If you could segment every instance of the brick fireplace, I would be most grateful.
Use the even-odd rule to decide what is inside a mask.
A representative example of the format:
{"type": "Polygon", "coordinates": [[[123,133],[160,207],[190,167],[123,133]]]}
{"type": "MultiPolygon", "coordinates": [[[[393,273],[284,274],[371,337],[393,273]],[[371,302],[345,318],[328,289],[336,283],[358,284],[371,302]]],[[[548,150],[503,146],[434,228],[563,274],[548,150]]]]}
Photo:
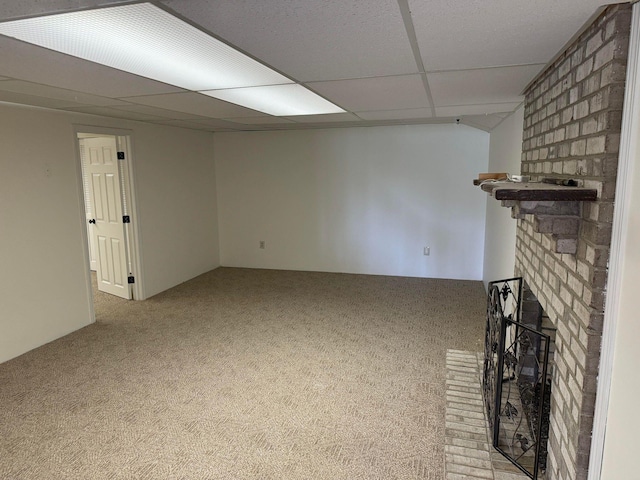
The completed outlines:
{"type": "Polygon", "coordinates": [[[532,181],[548,178],[579,180],[585,187],[596,189],[599,197],[594,202],[580,202],[575,253],[561,253],[554,235],[540,232],[540,225],[533,215],[524,215],[517,220],[516,259],[515,274],[523,278],[557,330],[553,373],[547,477],[551,479],[573,480],[587,477],[604,315],[607,272],[611,236],[621,123],[631,18],[631,5],[621,4],[608,7],[526,90],[521,174],[531,176],[532,181]]]}

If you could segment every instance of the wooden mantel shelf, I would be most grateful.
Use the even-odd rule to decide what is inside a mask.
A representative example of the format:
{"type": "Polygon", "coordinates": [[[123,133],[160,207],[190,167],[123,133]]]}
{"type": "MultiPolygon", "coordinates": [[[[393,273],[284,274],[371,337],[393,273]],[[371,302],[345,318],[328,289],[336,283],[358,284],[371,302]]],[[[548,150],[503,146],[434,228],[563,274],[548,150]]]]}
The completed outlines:
{"type": "Polygon", "coordinates": [[[571,186],[558,185],[546,183],[487,182],[480,185],[482,190],[489,193],[498,200],[533,201],[595,201],[597,198],[597,190],[594,189],[571,186]]]}
{"type": "Polygon", "coordinates": [[[501,201],[502,206],[511,208],[511,214],[513,218],[522,219],[527,215],[533,215],[533,225],[536,232],[551,235],[554,250],[558,253],[576,254],[579,237],[581,218],[581,202],[588,201],[596,201],[598,193],[596,189],[586,188],[575,186],[578,182],[574,180],[544,178],[542,182],[522,182],[502,181],[503,177],[498,176],[507,174],[480,174],[479,178],[474,181],[474,185],[479,185],[481,189],[501,201]]]}

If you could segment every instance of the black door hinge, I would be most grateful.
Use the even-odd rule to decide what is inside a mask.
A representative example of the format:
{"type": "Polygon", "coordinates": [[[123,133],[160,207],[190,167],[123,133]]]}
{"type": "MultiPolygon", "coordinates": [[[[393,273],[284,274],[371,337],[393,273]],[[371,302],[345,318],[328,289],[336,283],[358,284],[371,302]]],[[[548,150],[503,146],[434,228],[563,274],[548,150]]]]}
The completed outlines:
{"type": "Polygon", "coordinates": [[[125,160],[125,152],[123,151],[118,151],[117,154],[117,159],[120,160],[125,160]]]}
{"type": "Polygon", "coordinates": [[[133,275],[129,275],[131,276],[128,276],[128,284],[134,284],[135,282],[135,277],[133,275]]]}
{"type": "Polygon", "coordinates": [[[123,223],[131,223],[130,217],[129,215],[125,215],[124,217],[123,215],[123,223]]]}

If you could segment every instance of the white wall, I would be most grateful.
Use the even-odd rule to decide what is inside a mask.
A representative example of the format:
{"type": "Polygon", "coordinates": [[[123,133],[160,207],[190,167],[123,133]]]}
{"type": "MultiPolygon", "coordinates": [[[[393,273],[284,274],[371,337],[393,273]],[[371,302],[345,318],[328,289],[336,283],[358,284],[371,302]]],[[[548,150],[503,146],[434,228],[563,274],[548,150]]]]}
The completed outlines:
{"type": "MultiPolygon", "coordinates": [[[[511,218],[511,210],[501,206],[501,202],[489,197],[486,207],[486,221],[483,280],[486,288],[488,283],[492,281],[512,277],[514,273],[515,258],[516,220],[511,218]]],[[[516,111],[507,118],[490,133],[489,164],[487,172],[504,172],[514,174],[520,173],[521,164],[523,125],[524,119],[524,107],[520,106],[516,111]]]]}
{"type": "Polygon", "coordinates": [[[213,133],[138,123],[134,130],[134,160],[142,242],[145,294],[149,297],[219,266],[216,181],[213,154],[213,133]]]}
{"type": "Polygon", "coordinates": [[[627,478],[638,478],[637,450],[640,427],[640,416],[637,411],[640,394],[640,376],[637,369],[640,364],[640,350],[638,343],[640,336],[640,325],[638,311],[638,289],[640,282],[640,216],[638,209],[640,202],[640,158],[636,158],[633,176],[628,228],[623,256],[622,287],[620,293],[619,313],[616,329],[615,351],[606,430],[602,475],[602,480],[613,480],[627,478]]]}
{"type": "Polygon", "coordinates": [[[219,212],[221,264],[227,266],[342,272],[442,278],[481,279],[486,195],[472,185],[472,179],[487,168],[489,135],[461,124],[382,127],[270,132],[215,133],[215,153],[219,212]],[[424,246],[431,246],[431,256],[423,256],[424,246]],[[258,249],[260,239],[266,242],[265,250],[258,249]]]}
{"type": "Polygon", "coordinates": [[[147,297],[218,266],[216,200],[212,134],[149,124],[0,104],[0,363],[79,328],[91,322],[90,293],[87,287],[87,263],[83,233],[85,229],[81,184],[74,129],[74,124],[130,129],[132,134],[143,260],[143,273],[147,297]]]}
{"type": "MultiPolygon", "coordinates": [[[[627,84],[636,88],[634,92],[631,86],[627,91],[619,167],[619,183],[616,195],[623,194],[616,202],[616,213],[612,246],[612,257],[608,282],[607,307],[605,314],[614,310],[617,302],[618,314],[614,325],[605,322],[605,333],[603,339],[603,358],[608,352],[607,334],[615,327],[615,336],[612,371],[604,444],[604,451],[601,475],[602,480],[632,479],[640,478],[637,459],[638,433],[640,429],[640,416],[637,409],[640,396],[640,376],[637,369],[640,364],[640,319],[637,296],[640,283],[640,144],[640,122],[638,115],[640,111],[640,4],[634,4],[634,10],[627,84]],[[624,185],[621,175],[626,175],[628,191],[620,187],[624,185]]],[[[600,377],[606,379],[606,370],[600,377]]]]}

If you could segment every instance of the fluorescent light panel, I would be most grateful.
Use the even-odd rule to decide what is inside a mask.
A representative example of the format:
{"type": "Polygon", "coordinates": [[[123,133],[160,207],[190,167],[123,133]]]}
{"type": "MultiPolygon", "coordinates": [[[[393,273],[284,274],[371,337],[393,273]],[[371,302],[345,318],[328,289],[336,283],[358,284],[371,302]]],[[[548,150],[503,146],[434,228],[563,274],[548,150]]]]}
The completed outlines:
{"type": "Polygon", "coordinates": [[[276,116],[283,116],[306,115],[310,110],[317,114],[338,113],[345,111],[299,84],[289,84],[287,85],[277,85],[207,91],[200,92],[208,95],[232,103],[254,109],[276,116]]]}
{"type": "MultiPolygon", "coordinates": [[[[307,114],[330,113],[343,110],[268,67],[149,3],[128,5],[59,14],[0,23],[0,33],[29,43],[189,90],[198,91],[281,85],[297,86],[295,95],[287,100],[295,111],[303,111],[307,114]],[[304,101],[310,101],[310,108],[304,107],[304,101]],[[298,94],[299,89],[304,90],[308,94],[298,94]]],[[[227,100],[243,106],[268,113],[259,106],[270,103],[258,97],[255,104],[249,98],[256,98],[254,93],[247,89],[248,97],[233,95],[239,101],[227,100]]]]}

